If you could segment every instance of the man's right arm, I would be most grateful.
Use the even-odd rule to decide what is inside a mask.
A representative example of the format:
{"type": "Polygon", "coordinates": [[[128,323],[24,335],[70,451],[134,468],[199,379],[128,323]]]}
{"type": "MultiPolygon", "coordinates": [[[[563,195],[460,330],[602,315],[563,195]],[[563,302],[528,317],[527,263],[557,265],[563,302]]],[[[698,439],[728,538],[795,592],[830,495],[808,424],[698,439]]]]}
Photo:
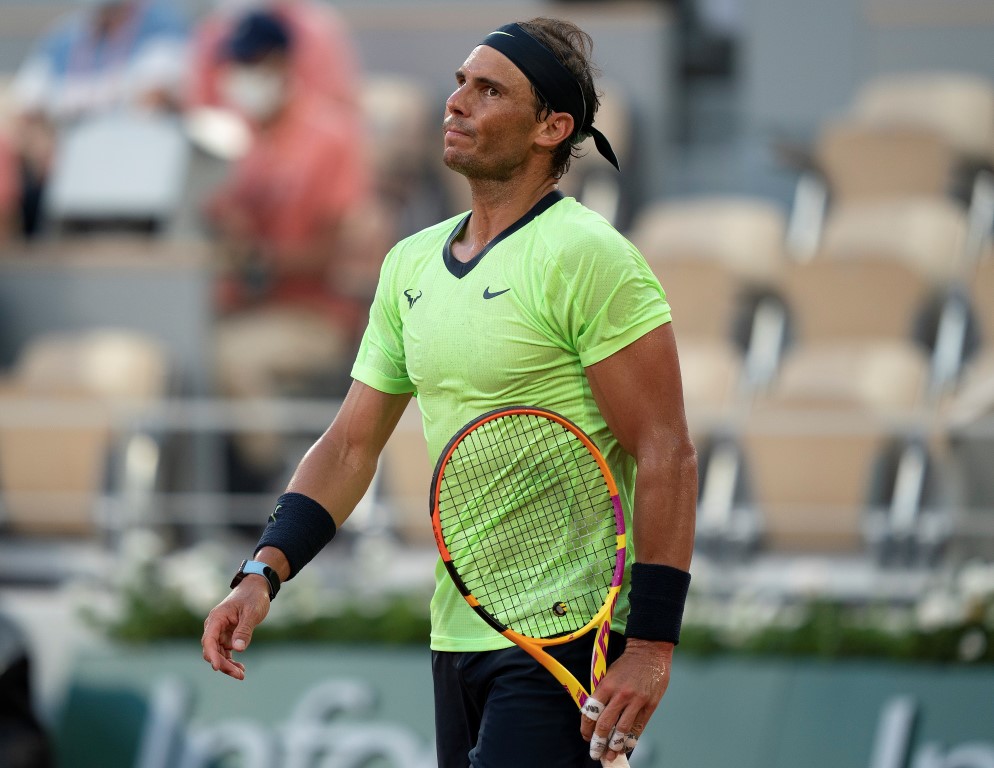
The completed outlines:
{"type": "MultiPolygon", "coordinates": [[[[366,492],[374,476],[379,456],[410,400],[410,394],[393,395],[381,392],[360,382],[354,382],[332,424],[303,457],[288,485],[287,491],[308,496],[329,512],[337,528],[342,525],[366,492]]],[[[231,652],[244,650],[249,644],[253,630],[267,615],[269,607],[269,588],[264,576],[249,575],[208,615],[202,640],[203,657],[215,669],[238,679],[244,679],[244,666],[232,659],[231,652]]],[[[290,564],[282,551],[274,547],[263,547],[252,557],[274,568],[283,582],[291,577],[290,564]]]]}

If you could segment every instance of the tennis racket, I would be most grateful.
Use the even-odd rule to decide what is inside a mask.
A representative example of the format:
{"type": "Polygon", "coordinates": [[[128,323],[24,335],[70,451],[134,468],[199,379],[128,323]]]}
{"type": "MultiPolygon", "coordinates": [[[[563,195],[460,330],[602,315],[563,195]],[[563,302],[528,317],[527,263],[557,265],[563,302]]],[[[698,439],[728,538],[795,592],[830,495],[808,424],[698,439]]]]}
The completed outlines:
{"type": "MultiPolygon", "coordinates": [[[[430,496],[433,531],[442,560],[453,582],[470,605],[494,629],[538,660],[563,686],[581,708],[589,695],[582,683],[545,649],[596,631],[591,664],[591,695],[606,672],[608,641],[613,610],[622,585],[625,562],[626,528],[617,488],[606,461],[588,436],[571,421],[547,409],[522,406],[497,409],[478,417],[460,429],[443,450],[433,473],[430,496]]],[[[614,768],[628,766],[627,758],[622,754],[608,764],[614,768]]]]}

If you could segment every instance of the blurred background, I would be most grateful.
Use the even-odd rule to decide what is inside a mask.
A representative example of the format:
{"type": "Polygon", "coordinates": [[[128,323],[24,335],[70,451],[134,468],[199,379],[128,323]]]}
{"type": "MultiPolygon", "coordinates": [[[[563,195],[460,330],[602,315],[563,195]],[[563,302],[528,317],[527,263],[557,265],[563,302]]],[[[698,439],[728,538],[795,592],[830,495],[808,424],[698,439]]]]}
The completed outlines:
{"type": "Polygon", "coordinates": [[[0,0],[0,763],[3,767],[434,766],[426,619],[435,553],[425,500],[430,474],[419,417],[412,406],[388,446],[371,489],[340,535],[279,598],[246,657],[248,681],[221,680],[200,661],[199,632],[304,451],[335,417],[385,252],[399,238],[468,208],[468,187],[440,163],[440,122],[455,70],[485,33],[505,22],[552,14],[574,19],[593,36],[603,98],[597,122],[621,158],[620,176],[594,151],[576,162],[561,187],[609,219],[644,252],[671,298],[685,394],[701,467],[695,575],[670,692],[632,760],[637,767],[990,768],[994,765],[994,62],[994,1],[978,0],[659,0],[655,2],[552,2],[244,0],[0,0]]]}

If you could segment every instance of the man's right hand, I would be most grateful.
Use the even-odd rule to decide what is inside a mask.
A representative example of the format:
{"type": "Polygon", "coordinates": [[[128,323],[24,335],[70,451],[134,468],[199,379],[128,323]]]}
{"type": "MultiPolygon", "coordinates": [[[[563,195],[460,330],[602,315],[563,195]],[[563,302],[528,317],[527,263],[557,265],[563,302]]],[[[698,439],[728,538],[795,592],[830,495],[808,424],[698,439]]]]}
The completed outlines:
{"type": "Polygon", "coordinates": [[[203,657],[214,669],[242,681],[245,676],[245,666],[232,658],[232,653],[244,651],[251,641],[253,630],[267,615],[270,608],[269,585],[265,577],[251,573],[219,604],[209,614],[205,622],[202,640],[203,657]]]}

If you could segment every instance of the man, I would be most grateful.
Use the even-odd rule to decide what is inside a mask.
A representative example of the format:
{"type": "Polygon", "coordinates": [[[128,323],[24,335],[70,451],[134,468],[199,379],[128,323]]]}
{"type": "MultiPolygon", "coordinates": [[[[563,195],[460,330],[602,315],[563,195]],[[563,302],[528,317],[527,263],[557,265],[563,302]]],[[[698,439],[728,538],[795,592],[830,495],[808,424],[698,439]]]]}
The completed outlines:
{"type": "MultiPolygon", "coordinates": [[[[310,92],[293,78],[293,56],[297,43],[288,24],[272,12],[253,12],[240,19],[219,52],[225,63],[220,87],[227,104],[243,114],[253,130],[250,147],[208,202],[206,212],[224,258],[216,290],[218,386],[229,397],[273,397],[307,391],[312,381],[345,378],[367,315],[378,269],[390,244],[385,230],[382,236],[369,223],[374,220],[370,176],[360,123],[355,115],[310,92]]],[[[236,434],[234,462],[246,488],[261,488],[282,471],[282,443],[273,433],[236,434]]]]}
{"type": "MultiPolygon", "coordinates": [[[[639,253],[602,218],[559,194],[556,185],[580,139],[593,134],[599,151],[613,161],[609,143],[592,124],[597,104],[589,61],[590,37],[567,21],[537,19],[500,28],[476,47],[456,73],[457,87],[447,101],[443,126],[445,164],[466,176],[472,186],[472,211],[405,239],[387,256],[364,340],[353,370],[355,381],[332,425],[301,462],[253,557],[266,565],[244,565],[233,592],[207,617],[203,641],[204,658],[217,670],[242,680],[245,667],[231,655],[246,648],[254,628],[265,616],[279,579],[291,577],[334,533],[367,489],[380,452],[414,391],[418,396],[431,456],[437,456],[453,433],[472,417],[502,405],[528,403],[555,409],[585,428],[607,456],[631,516],[635,558],[629,592],[619,600],[616,628],[628,617],[627,637],[613,637],[610,648],[621,651],[595,693],[604,710],[596,720],[581,714],[549,674],[478,619],[439,567],[432,607],[432,640],[439,766],[578,766],[632,747],[665,692],[688,584],[696,501],[696,455],[687,432],[676,348],[664,294],[639,253]]],[[[591,638],[564,645],[559,658],[578,672],[590,664],[591,638]]]]}

